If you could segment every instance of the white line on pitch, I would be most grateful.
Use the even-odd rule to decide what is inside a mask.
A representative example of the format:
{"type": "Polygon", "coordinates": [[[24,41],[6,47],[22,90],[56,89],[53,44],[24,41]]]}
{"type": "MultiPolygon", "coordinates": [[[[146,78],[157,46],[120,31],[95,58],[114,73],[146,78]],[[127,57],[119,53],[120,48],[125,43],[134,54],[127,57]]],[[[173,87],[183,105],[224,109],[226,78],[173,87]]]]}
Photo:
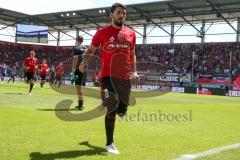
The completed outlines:
{"type": "Polygon", "coordinates": [[[209,150],[204,151],[199,153],[193,154],[187,154],[183,155],[179,158],[175,159],[176,160],[189,160],[196,159],[198,158],[207,156],[215,154],[221,152],[229,150],[237,149],[239,148],[240,150],[240,143],[236,143],[238,144],[235,144],[227,146],[220,147],[209,150]]]}

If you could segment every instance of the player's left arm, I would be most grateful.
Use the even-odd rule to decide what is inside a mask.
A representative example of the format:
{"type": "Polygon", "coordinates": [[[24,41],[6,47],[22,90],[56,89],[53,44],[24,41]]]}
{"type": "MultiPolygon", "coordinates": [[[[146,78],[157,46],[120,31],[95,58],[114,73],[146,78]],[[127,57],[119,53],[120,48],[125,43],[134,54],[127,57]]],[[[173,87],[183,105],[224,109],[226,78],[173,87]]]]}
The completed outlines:
{"type": "Polygon", "coordinates": [[[137,70],[137,63],[135,51],[135,47],[134,47],[131,52],[131,57],[133,68],[133,78],[138,81],[139,80],[139,76],[137,70]]]}

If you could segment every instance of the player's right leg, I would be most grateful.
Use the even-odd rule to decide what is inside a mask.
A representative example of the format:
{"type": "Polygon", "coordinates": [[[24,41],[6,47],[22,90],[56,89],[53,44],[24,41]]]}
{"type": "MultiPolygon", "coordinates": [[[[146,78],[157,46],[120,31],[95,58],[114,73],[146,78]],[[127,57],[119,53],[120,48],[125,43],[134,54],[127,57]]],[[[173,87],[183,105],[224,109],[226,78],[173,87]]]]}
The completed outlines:
{"type": "Polygon", "coordinates": [[[9,80],[8,79],[8,83],[11,81],[13,77],[11,76],[9,80]]]}
{"type": "Polygon", "coordinates": [[[54,79],[53,83],[55,87],[55,85],[56,85],[58,81],[58,78],[55,74],[54,79]]]}
{"type": "Polygon", "coordinates": [[[122,116],[126,115],[129,104],[129,101],[131,89],[131,82],[130,80],[126,80],[117,78],[112,78],[112,82],[114,87],[114,89],[116,92],[118,96],[119,102],[119,104],[117,108],[117,113],[120,117],[124,117],[122,116]]]}
{"type": "Polygon", "coordinates": [[[40,84],[41,90],[43,88],[46,80],[46,76],[45,75],[41,75],[41,80],[40,84]]]}
{"type": "Polygon", "coordinates": [[[61,77],[59,77],[58,89],[59,88],[60,88],[62,81],[61,77]]]}
{"type": "Polygon", "coordinates": [[[35,80],[34,82],[34,73],[32,72],[28,72],[27,75],[27,82],[30,84],[29,93],[27,94],[31,95],[34,84],[35,80]]]}

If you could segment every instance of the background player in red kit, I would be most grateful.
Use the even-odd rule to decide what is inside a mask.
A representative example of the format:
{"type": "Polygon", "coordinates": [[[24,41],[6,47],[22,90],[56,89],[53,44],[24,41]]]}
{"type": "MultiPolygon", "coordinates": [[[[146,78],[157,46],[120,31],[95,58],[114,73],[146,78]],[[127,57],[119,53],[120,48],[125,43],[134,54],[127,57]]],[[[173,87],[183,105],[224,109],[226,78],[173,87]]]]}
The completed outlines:
{"type": "Polygon", "coordinates": [[[106,150],[111,153],[120,154],[117,148],[113,142],[113,137],[115,122],[116,114],[122,117],[126,114],[129,103],[129,99],[131,88],[130,76],[131,70],[132,65],[133,67],[133,79],[134,77],[137,81],[139,78],[137,71],[136,63],[135,48],[136,36],[134,31],[124,25],[124,23],[126,16],[126,7],[122,4],[116,3],[112,5],[110,15],[112,19],[111,25],[105,27],[98,30],[94,36],[91,44],[87,50],[84,54],[82,62],[79,68],[81,72],[84,72],[84,67],[88,61],[94,53],[96,51],[97,47],[101,47],[101,52],[100,56],[101,62],[101,68],[99,74],[100,79],[102,88],[105,93],[105,97],[102,97],[105,104],[106,102],[107,109],[107,113],[105,117],[105,127],[107,140],[106,145],[106,150]]]}
{"type": "Polygon", "coordinates": [[[30,56],[25,59],[24,62],[24,68],[27,79],[26,82],[28,84],[30,84],[29,94],[30,96],[35,82],[35,81],[34,77],[37,70],[38,64],[38,60],[39,59],[35,58],[35,53],[34,51],[30,51],[30,56]]]}
{"type": "Polygon", "coordinates": [[[58,85],[58,89],[60,87],[63,73],[64,73],[64,70],[62,62],[59,62],[59,65],[55,67],[55,86],[57,82],[59,82],[58,85]]]}
{"type": "Polygon", "coordinates": [[[46,78],[49,68],[48,64],[46,63],[46,59],[43,59],[42,64],[39,65],[39,69],[41,78],[40,86],[42,89],[46,81],[46,78]]]}

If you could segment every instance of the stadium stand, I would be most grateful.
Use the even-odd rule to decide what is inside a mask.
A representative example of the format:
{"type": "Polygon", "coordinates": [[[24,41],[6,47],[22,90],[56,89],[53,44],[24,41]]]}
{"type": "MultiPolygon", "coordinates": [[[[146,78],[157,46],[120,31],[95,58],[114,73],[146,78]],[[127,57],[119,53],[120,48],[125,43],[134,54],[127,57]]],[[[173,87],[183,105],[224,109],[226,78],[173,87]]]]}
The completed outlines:
{"type": "MultiPolygon", "coordinates": [[[[193,73],[196,77],[195,81],[200,84],[219,84],[228,85],[230,81],[229,77],[230,71],[230,53],[232,53],[232,82],[235,88],[240,88],[240,64],[238,63],[240,60],[239,53],[240,55],[240,44],[235,42],[236,43],[215,43],[193,44],[160,44],[138,45],[136,46],[136,50],[138,62],[138,67],[141,73],[147,74],[149,72],[158,74],[162,68],[158,66],[164,66],[168,73],[181,74],[192,73],[192,63],[194,66],[193,73]],[[194,64],[193,62],[193,52],[194,54],[194,64]]],[[[21,66],[23,60],[30,50],[35,50],[37,57],[40,61],[45,58],[50,65],[50,67],[55,66],[58,62],[62,61],[64,65],[64,72],[67,77],[71,71],[71,62],[73,46],[63,46],[59,47],[53,46],[13,43],[0,41],[0,64],[5,63],[8,67],[8,74],[10,69],[16,62],[21,66]]],[[[89,75],[95,74],[99,67],[99,52],[97,52],[95,57],[90,61],[89,70],[89,75]]],[[[154,79],[146,81],[143,75],[141,82],[143,84],[155,84],[156,82],[154,79]]],[[[89,79],[94,79],[91,75],[89,79]]]]}

